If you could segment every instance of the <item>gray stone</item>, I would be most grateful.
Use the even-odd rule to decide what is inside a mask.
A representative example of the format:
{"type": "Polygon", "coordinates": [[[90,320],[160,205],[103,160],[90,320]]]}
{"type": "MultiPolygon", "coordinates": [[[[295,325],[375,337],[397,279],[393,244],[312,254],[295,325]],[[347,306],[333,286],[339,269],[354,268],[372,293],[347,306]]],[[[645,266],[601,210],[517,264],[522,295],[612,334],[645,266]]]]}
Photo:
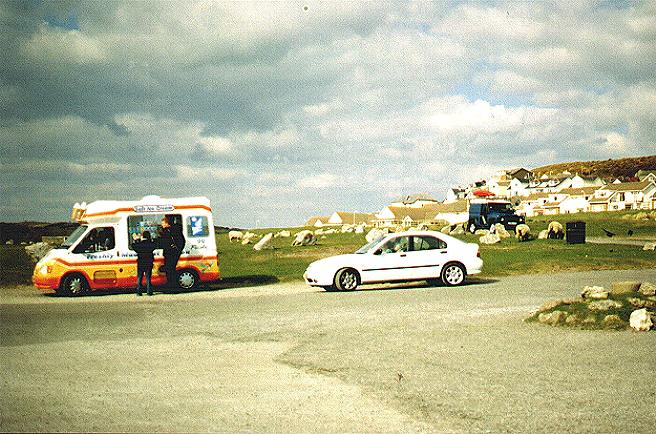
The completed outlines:
{"type": "Polygon", "coordinates": [[[474,235],[480,236],[484,236],[489,234],[490,232],[489,230],[485,229],[479,229],[474,232],[474,235]]]}
{"type": "Polygon", "coordinates": [[[625,294],[637,292],[641,286],[641,282],[637,281],[621,281],[619,282],[613,282],[611,286],[611,294],[625,294]]]}
{"type": "Polygon", "coordinates": [[[317,240],[315,236],[312,232],[308,230],[303,230],[305,231],[301,231],[295,235],[295,239],[292,242],[292,246],[305,246],[317,244],[316,243],[317,240]]]}
{"type": "Polygon", "coordinates": [[[253,249],[256,251],[260,251],[264,249],[269,249],[274,248],[271,246],[271,242],[274,237],[274,233],[268,233],[254,245],[253,249]]]}
{"type": "Polygon", "coordinates": [[[652,321],[651,316],[646,309],[641,309],[631,312],[630,319],[629,323],[630,327],[637,331],[646,331],[650,330],[653,325],[652,321]]]}
{"type": "Polygon", "coordinates": [[[649,282],[643,282],[640,287],[639,290],[640,294],[641,294],[645,296],[655,296],[656,294],[656,285],[653,284],[649,282]]]}
{"type": "Polygon", "coordinates": [[[625,321],[624,321],[617,315],[612,314],[614,315],[606,315],[603,320],[603,326],[607,328],[624,328],[626,325],[625,321]]]}
{"type": "Polygon", "coordinates": [[[48,253],[53,247],[53,246],[43,242],[39,242],[34,244],[26,246],[25,250],[30,258],[36,263],[48,253]]]}
{"type": "Polygon", "coordinates": [[[548,230],[545,229],[545,230],[540,231],[538,234],[538,239],[540,240],[547,239],[548,237],[548,230]]]}
{"type": "Polygon", "coordinates": [[[562,323],[564,323],[568,315],[565,311],[556,310],[550,313],[543,313],[539,314],[538,319],[539,322],[544,324],[555,325],[562,323]]]}
{"type": "Polygon", "coordinates": [[[594,299],[599,300],[608,298],[609,292],[605,288],[598,286],[585,286],[581,293],[582,298],[587,299],[594,299]]]}
{"type": "Polygon", "coordinates": [[[496,234],[491,234],[491,233],[486,235],[479,238],[479,242],[482,244],[495,244],[500,242],[501,238],[496,234]]]}
{"type": "Polygon", "coordinates": [[[618,302],[614,300],[602,300],[598,301],[595,301],[588,304],[588,309],[592,311],[606,311],[610,309],[617,309],[623,307],[622,303],[618,302]]]}
{"type": "Polygon", "coordinates": [[[655,251],[656,249],[656,243],[651,242],[647,242],[643,247],[643,251],[655,251]]]}

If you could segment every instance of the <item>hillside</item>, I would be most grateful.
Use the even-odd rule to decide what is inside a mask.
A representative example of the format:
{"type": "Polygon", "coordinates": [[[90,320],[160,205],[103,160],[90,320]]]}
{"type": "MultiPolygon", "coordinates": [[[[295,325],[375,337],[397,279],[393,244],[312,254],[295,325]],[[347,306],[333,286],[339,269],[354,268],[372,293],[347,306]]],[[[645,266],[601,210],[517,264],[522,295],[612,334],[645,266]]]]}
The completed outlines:
{"type": "Polygon", "coordinates": [[[564,171],[568,171],[573,174],[577,173],[583,176],[598,176],[605,179],[618,178],[623,181],[627,181],[633,178],[638,170],[656,170],[656,155],[643,157],[603,160],[599,161],[577,162],[562,163],[535,168],[533,171],[538,177],[543,175],[551,173],[555,175],[564,171]]]}

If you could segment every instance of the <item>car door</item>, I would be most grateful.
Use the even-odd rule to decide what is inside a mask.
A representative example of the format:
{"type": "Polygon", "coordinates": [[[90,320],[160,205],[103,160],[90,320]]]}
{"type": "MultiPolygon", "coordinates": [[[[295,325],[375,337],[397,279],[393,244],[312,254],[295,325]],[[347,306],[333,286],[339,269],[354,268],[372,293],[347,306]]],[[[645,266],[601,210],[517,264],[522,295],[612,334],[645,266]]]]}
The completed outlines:
{"type": "Polygon", "coordinates": [[[363,282],[382,282],[403,280],[407,280],[411,274],[411,265],[408,253],[410,240],[408,236],[401,236],[389,239],[372,257],[362,269],[362,278],[363,282]]]}
{"type": "Polygon", "coordinates": [[[415,279],[438,278],[442,267],[448,258],[447,245],[444,241],[437,237],[429,235],[411,236],[410,249],[407,254],[408,259],[408,263],[412,268],[408,269],[409,279],[415,279]]]}

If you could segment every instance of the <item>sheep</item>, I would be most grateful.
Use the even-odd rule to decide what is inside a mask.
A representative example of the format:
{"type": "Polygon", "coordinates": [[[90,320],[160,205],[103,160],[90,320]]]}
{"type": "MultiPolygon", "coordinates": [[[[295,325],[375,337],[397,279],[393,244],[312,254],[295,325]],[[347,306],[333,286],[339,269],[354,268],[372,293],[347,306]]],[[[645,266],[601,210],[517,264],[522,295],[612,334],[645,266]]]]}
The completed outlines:
{"type": "Polygon", "coordinates": [[[520,242],[525,241],[529,241],[527,240],[531,239],[530,228],[528,225],[524,224],[519,224],[515,229],[515,233],[516,237],[520,242]]]}
{"type": "Polygon", "coordinates": [[[556,221],[553,221],[549,223],[547,231],[547,238],[550,239],[558,239],[562,240],[564,237],[564,230],[562,224],[556,221]]]}
{"type": "Polygon", "coordinates": [[[229,231],[228,236],[231,243],[234,241],[241,241],[243,238],[243,233],[240,231],[229,231]]]}

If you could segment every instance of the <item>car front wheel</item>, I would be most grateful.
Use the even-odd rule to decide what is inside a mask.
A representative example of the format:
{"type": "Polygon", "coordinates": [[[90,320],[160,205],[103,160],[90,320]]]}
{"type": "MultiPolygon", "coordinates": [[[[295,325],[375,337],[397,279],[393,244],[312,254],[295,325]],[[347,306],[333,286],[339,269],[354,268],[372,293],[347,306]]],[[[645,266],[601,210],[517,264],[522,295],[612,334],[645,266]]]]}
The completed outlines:
{"type": "Polygon", "coordinates": [[[345,268],[338,271],[335,276],[334,282],[337,289],[341,291],[351,291],[356,289],[359,283],[359,277],[358,272],[354,270],[349,268],[345,268]]]}
{"type": "Polygon", "coordinates": [[[194,271],[190,270],[181,270],[178,274],[177,278],[177,282],[180,288],[185,289],[191,289],[197,286],[199,279],[197,275],[194,271]]]}
{"type": "Polygon", "coordinates": [[[441,273],[441,278],[445,285],[450,286],[454,286],[461,285],[464,281],[466,276],[466,272],[464,268],[461,264],[451,263],[446,265],[443,269],[441,273]]]}
{"type": "Polygon", "coordinates": [[[62,295],[73,296],[77,296],[82,295],[88,292],[89,287],[85,277],[80,274],[71,274],[66,276],[57,292],[62,295]]]}

